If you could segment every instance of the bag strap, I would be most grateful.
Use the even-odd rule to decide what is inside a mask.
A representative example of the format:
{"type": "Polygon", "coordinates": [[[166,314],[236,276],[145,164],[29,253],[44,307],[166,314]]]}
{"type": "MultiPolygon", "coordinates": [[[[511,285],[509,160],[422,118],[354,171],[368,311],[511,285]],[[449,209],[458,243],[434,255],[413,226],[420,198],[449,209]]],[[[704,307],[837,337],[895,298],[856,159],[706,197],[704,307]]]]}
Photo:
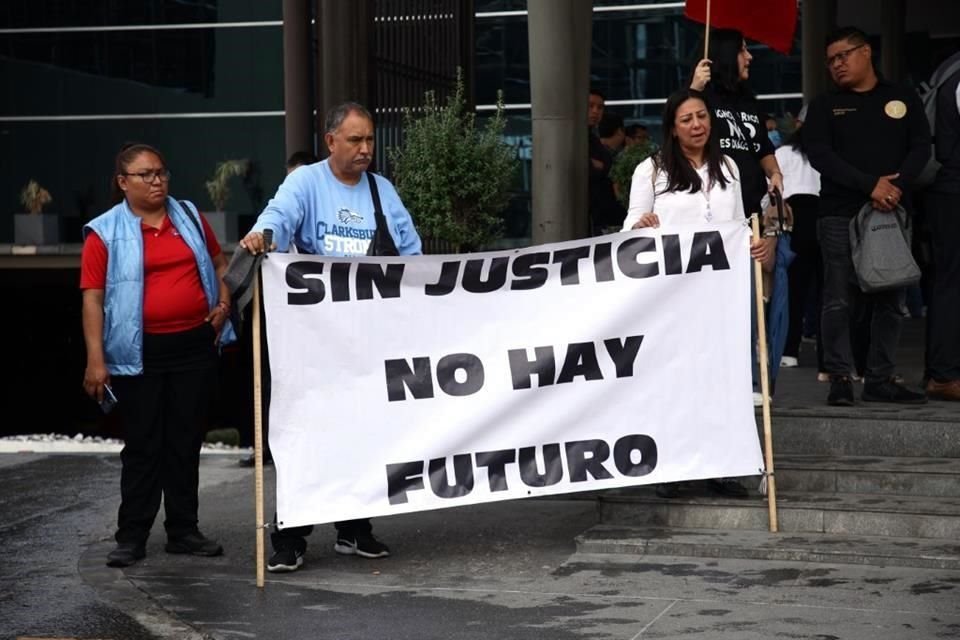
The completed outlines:
{"type": "Polygon", "coordinates": [[[192,210],[184,200],[178,200],[179,203],[186,213],[187,216],[195,226],[200,234],[200,236],[205,242],[205,237],[203,232],[202,227],[199,221],[193,214],[192,210]]]}
{"type": "Polygon", "coordinates": [[[396,245],[389,231],[385,217],[383,213],[379,192],[374,173],[367,171],[366,173],[371,196],[374,206],[374,212],[376,225],[376,229],[367,255],[399,255],[396,245]],[[386,245],[381,247],[377,245],[381,244],[386,245]]]}

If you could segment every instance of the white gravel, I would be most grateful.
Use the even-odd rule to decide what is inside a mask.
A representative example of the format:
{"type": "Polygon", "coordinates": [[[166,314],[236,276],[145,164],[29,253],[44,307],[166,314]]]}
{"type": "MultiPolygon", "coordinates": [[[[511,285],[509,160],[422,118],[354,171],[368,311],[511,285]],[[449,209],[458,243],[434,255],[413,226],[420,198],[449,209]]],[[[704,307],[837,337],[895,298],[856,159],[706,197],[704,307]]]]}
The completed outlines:
{"type": "MultiPolygon", "coordinates": [[[[39,434],[19,435],[0,438],[0,453],[87,453],[120,452],[123,446],[122,440],[79,434],[72,436],[52,434],[39,434]]],[[[228,454],[235,455],[243,453],[250,453],[250,448],[241,448],[220,443],[211,444],[204,443],[201,450],[201,455],[214,454],[228,454]]]]}

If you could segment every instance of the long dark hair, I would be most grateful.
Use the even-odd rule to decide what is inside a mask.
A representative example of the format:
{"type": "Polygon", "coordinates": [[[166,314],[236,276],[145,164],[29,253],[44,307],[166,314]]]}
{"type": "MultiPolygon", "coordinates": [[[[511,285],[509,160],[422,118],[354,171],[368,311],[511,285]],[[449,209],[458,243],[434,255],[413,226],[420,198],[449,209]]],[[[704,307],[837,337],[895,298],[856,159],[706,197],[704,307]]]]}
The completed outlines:
{"type": "Polygon", "coordinates": [[[674,135],[676,114],[680,106],[687,101],[693,99],[703,101],[711,123],[711,132],[706,143],[705,152],[708,168],[708,173],[711,182],[725,188],[729,181],[723,174],[722,168],[724,161],[720,149],[719,140],[712,127],[713,118],[711,107],[703,94],[692,89],[686,88],[675,92],[668,98],[664,108],[662,128],[664,136],[664,144],[660,152],[654,159],[654,165],[659,170],[665,170],[667,177],[667,186],[664,192],[673,192],[688,191],[693,194],[704,188],[700,176],[683,153],[678,138],[674,135]]]}
{"type": "Polygon", "coordinates": [[[711,79],[707,86],[708,89],[718,93],[724,93],[753,96],[747,84],[741,81],[738,63],[738,56],[743,46],[744,38],[740,31],[732,29],[711,29],[708,57],[711,61],[711,79]]]}
{"type": "Polygon", "coordinates": [[[161,163],[166,170],[167,164],[163,155],[154,147],[144,143],[127,143],[121,147],[115,159],[115,166],[114,171],[111,177],[111,205],[116,205],[123,201],[125,197],[124,192],[120,189],[117,178],[119,175],[124,174],[131,163],[141,154],[147,152],[154,154],[160,159],[161,163]]]}
{"type": "Polygon", "coordinates": [[[806,151],[804,139],[805,137],[803,132],[804,126],[802,125],[798,125],[788,139],[785,144],[792,147],[801,154],[806,155],[806,151]]]}

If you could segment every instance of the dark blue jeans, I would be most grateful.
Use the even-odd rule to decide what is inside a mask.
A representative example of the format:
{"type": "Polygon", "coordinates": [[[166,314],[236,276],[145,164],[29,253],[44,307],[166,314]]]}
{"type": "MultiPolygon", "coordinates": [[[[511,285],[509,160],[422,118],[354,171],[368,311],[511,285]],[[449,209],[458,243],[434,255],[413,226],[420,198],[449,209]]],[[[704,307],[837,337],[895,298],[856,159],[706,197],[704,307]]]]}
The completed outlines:
{"type": "Polygon", "coordinates": [[[849,233],[850,218],[838,216],[826,216],[818,221],[818,233],[823,261],[824,280],[821,326],[823,349],[823,366],[825,371],[833,375],[849,376],[855,369],[852,341],[859,337],[851,335],[851,318],[868,304],[872,310],[871,320],[859,329],[870,334],[859,336],[868,343],[865,367],[865,381],[870,384],[893,378],[895,368],[894,357],[899,340],[902,321],[900,306],[904,293],[903,289],[866,294],[860,290],[853,267],[849,233]]]}

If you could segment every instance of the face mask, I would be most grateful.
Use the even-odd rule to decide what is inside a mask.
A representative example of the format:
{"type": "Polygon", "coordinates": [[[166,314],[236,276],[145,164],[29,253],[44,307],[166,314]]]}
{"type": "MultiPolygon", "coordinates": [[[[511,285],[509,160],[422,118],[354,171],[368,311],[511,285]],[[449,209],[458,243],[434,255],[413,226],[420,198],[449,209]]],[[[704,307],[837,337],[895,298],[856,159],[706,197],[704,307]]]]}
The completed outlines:
{"type": "Polygon", "coordinates": [[[779,130],[774,129],[774,130],[768,132],[768,136],[775,149],[782,145],[782,139],[779,130]]]}

